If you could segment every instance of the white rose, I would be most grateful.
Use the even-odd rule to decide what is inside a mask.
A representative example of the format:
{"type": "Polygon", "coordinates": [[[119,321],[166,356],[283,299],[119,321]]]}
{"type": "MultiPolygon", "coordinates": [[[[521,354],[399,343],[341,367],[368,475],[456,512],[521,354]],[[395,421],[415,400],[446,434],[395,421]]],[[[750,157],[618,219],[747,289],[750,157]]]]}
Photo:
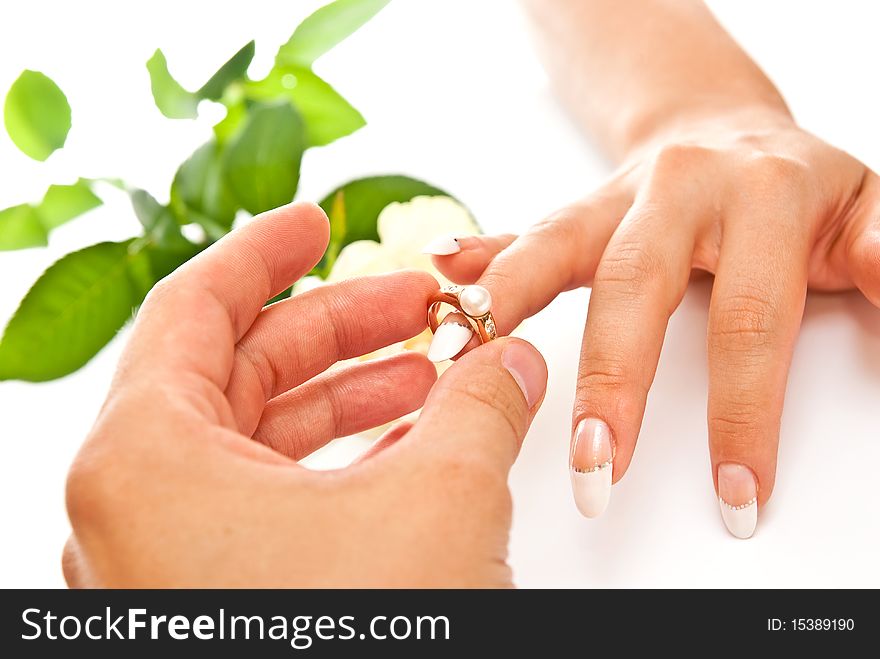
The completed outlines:
{"type": "MultiPolygon", "coordinates": [[[[425,244],[440,235],[464,236],[478,234],[479,228],[466,208],[452,198],[440,196],[421,196],[406,202],[394,202],[381,211],[377,221],[377,230],[381,242],[366,240],[353,242],[342,249],[325,281],[331,283],[358,276],[377,274],[402,269],[413,268],[428,271],[443,284],[447,281],[433,266],[430,256],[420,252],[425,244]]],[[[320,285],[321,279],[311,277],[297,285],[297,292],[320,285]]]]}

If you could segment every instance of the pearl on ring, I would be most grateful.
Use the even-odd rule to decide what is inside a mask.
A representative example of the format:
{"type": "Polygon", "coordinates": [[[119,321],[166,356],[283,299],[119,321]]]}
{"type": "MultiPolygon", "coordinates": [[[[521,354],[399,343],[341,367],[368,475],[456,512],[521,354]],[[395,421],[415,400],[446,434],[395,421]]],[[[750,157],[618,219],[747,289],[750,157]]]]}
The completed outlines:
{"type": "Polygon", "coordinates": [[[478,318],[484,316],[490,312],[492,303],[491,295],[487,289],[481,286],[474,285],[465,286],[459,295],[459,301],[462,309],[469,317],[478,318]]]}

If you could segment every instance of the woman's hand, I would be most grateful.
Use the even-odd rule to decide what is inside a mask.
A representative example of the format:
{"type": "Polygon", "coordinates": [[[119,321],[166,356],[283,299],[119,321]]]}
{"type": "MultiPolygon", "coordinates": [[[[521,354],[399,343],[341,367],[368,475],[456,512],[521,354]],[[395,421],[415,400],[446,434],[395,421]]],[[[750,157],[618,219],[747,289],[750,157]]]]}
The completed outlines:
{"type": "Polygon", "coordinates": [[[546,368],[540,355],[526,342],[502,339],[470,354],[432,386],[437,374],[424,356],[409,353],[325,372],[332,364],[411,337],[424,329],[426,302],[437,283],[426,273],[408,272],[358,279],[320,288],[263,309],[263,302],[309,271],[322,255],[328,240],[328,220],[316,206],[294,205],[266,213],[219,242],[159,284],[144,303],[107,401],[69,476],[67,500],[73,531],[63,557],[66,578],[72,586],[505,586],[512,582],[505,555],[511,514],[506,476],[546,387],[546,368]],[[313,473],[295,462],[329,441],[391,420],[421,406],[428,399],[418,423],[395,426],[348,469],[313,473]]]}
{"type": "Polygon", "coordinates": [[[582,286],[593,286],[580,363],[573,426],[571,465],[575,498],[582,513],[592,517],[604,511],[612,483],[623,477],[632,457],[668,320],[682,298],[693,269],[714,273],[708,332],[709,364],[708,432],[713,474],[725,523],[734,535],[748,538],[755,529],[758,507],[767,502],[774,485],[779,427],[788,370],[808,289],[831,291],[859,288],[875,305],[880,305],[880,180],[865,165],[798,128],[786,112],[750,106],[727,115],[690,116],[683,129],[667,132],[638,149],[598,191],[558,212],[515,240],[510,236],[462,239],[459,253],[435,257],[436,266],[457,283],[480,283],[491,292],[498,331],[505,333],[547,305],[559,292],[582,286]]]}

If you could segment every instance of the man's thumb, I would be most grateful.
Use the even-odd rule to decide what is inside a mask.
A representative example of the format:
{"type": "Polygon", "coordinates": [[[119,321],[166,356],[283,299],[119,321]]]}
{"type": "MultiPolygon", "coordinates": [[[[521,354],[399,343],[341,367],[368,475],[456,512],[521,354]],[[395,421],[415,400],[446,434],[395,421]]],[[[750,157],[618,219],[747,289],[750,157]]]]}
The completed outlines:
{"type": "Polygon", "coordinates": [[[418,421],[411,433],[424,451],[430,452],[441,463],[450,457],[455,464],[475,464],[481,469],[499,469],[505,478],[517,455],[532,418],[543,400],[547,382],[547,369],[543,357],[531,344],[518,339],[502,338],[483,345],[467,353],[448,369],[433,387],[418,421]]]}

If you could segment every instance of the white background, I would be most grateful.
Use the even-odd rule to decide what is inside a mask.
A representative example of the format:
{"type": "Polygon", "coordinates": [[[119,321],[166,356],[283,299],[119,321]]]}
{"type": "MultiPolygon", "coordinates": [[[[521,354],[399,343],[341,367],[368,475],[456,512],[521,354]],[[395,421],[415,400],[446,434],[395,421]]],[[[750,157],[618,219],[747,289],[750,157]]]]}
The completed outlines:
{"type": "MultiPolygon", "coordinates": [[[[810,297],[789,383],[776,490],[751,541],[736,541],[723,530],[711,485],[705,429],[706,377],[704,339],[709,283],[695,284],[672,321],[634,462],[601,520],[582,520],[571,504],[566,463],[570,410],[587,290],[564,295],[522,330],[547,356],[551,376],[548,395],[511,478],[516,504],[510,559],[522,586],[880,586],[877,471],[880,460],[880,313],[856,294],[810,297]]],[[[315,200],[344,180],[369,173],[399,172],[422,177],[453,192],[469,206],[487,231],[519,230],[596,185],[608,169],[558,110],[530,47],[526,26],[513,1],[397,0],[362,31],[321,61],[317,69],[369,119],[367,129],[305,157],[300,197],[315,200]]],[[[223,114],[207,107],[198,123],[165,120],[153,106],[144,62],[161,46],[176,77],[194,89],[249,38],[258,40],[253,74],[268,70],[275,49],[319,2],[188,2],[160,0],[149,3],[31,1],[5,5],[0,22],[0,90],[3,94],[23,68],[39,69],[54,78],[70,97],[74,124],[67,147],[44,164],[31,161],[0,135],[0,207],[39,199],[48,183],[73,181],[76,176],[119,176],[164,198],[176,166],[209,135],[211,123],[223,114]]],[[[880,169],[880,133],[877,129],[880,6],[870,2],[729,2],[711,3],[724,23],[776,81],[805,126],[880,169]]],[[[69,530],[62,500],[65,471],[98,410],[125,338],[125,332],[81,372],[48,384],[0,383],[0,586],[62,586],[58,555],[69,530]]],[[[107,206],[55,232],[48,249],[0,254],[0,323],[4,322],[41,271],[62,254],[100,239],[123,239],[138,229],[126,201],[110,197],[107,206]]],[[[351,450],[337,445],[332,461],[351,450]]]]}

